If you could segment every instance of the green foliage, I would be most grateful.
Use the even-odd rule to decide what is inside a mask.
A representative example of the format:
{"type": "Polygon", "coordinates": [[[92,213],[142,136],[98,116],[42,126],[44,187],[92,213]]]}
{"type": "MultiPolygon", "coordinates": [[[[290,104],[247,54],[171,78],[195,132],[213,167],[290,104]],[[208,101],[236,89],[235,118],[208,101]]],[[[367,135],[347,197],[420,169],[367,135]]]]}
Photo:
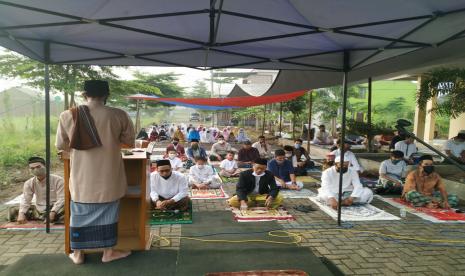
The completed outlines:
{"type": "Polygon", "coordinates": [[[438,114],[455,118],[459,116],[460,114],[465,112],[465,69],[457,68],[441,68],[429,71],[422,76],[420,88],[417,94],[417,102],[419,106],[425,106],[429,100],[435,97],[441,97],[441,100],[438,100],[435,106],[430,111],[438,114]]]}
{"type": "Polygon", "coordinates": [[[196,80],[194,86],[192,87],[192,91],[191,96],[195,98],[207,98],[211,97],[211,92],[208,88],[206,82],[202,80],[196,80]]]}
{"type": "Polygon", "coordinates": [[[350,133],[358,135],[367,137],[368,135],[372,136],[375,134],[385,134],[390,133],[393,131],[391,128],[387,127],[383,124],[371,124],[371,128],[370,130],[370,125],[366,122],[360,122],[352,119],[348,119],[347,122],[347,127],[350,133]]]}
{"type": "MultiPolygon", "coordinates": [[[[65,109],[68,109],[68,104],[73,104],[75,92],[80,91],[84,80],[91,79],[115,79],[116,75],[112,71],[111,67],[84,65],[67,65],[55,64],[49,66],[51,91],[61,92],[65,93],[65,109]],[[68,94],[71,98],[70,103],[67,96],[68,94]]],[[[18,78],[24,80],[26,85],[37,88],[44,89],[44,82],[45,66],[44,64],[26,57],[11,52],[0,56],[0,75],[9,78],[18,78]]]]}
{"type": "Polygon", "coordinates": [[[157,87],[161,92],[161,97],[182,97],[184,94],[184,89],[176,84],[179,75],[171,72],[162,74],[152,74],[148,73],[136,72],[134,76],[137,82],[155,87],[157,87]]]}
{"type": "Polygon", "coordinates": [[[128,104],[127,96],[136,94],[140,93],[142,94],[149,95],[162,96],[160,89],[154,86],[141,82],[137,80],[112,80],[109,82],[111,94],[109,98],[109,103],[114,106],[125,106],[130,108],[128,109],[135,109],[135,100],[130,102],[134,102],[134,104],[128,104]]]}

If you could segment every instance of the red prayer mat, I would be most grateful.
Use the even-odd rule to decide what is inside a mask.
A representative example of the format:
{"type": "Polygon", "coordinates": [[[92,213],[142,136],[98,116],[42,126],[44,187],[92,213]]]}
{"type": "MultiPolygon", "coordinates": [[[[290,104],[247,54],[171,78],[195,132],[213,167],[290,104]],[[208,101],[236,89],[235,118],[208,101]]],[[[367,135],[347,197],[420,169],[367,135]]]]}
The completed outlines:
{"type": "Polygon", "coordinates": [[[411,208],[417,211],[433,217],[439,220],[446,221],[465,221],[465,213],[457,213],[452,209],[444,209],[440,208],[436,209],[431,209],[423,207],[415,207],[411,204],[399,198],[393,198],[389,199],[395,202],[411,208]]]}
{"type": "Polygon", "coordinates": [[[305,272],[300,270],[257,270],[253,271],[231,272],[222,272],[208,273],[204,275],[206,276],[307,276],[309,275],[305,272]]]}
{"type": "Polygon", "coordinates": [[[224,192],[222,185],[220,188],[216,189],[194,189],[190,188],[189,191],[189,197],[192,199],[222,199],[230,197],[224,192]]]}
{"type": "Polygon", "coordinates": [[[242,210],[234,208],[232,208],[233,215],[235,220],[239,222],[262,221],[285,220],[294,220],[294,217],[290,214],[283,208],[273,209],[268,209],[265,207],[253,207],[246,210],[242,210]]]}
{"type": "MultiPolygon", "coordinates": [[[[8,222],[2,225],[0,225],[0,229],[19,230],[45,230],[46,228],[46,224],[41,221],[28,221],[27,223],[23,224],[19,224],[15,222],[8,222]]],[[[64,224],[50,224],[50,229],[61,230],[65,229],[65,228],[64,224]]]]}

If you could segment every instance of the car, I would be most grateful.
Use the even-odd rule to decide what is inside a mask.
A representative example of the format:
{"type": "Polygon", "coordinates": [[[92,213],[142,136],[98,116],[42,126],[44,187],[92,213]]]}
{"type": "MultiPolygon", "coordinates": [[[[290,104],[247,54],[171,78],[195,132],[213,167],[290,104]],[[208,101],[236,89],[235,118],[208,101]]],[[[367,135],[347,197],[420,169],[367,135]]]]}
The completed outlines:
{"type": "Polygon", "coordinates": [[[193,122],[191,121],[195,121],[199,122],[200,120],[200,114],[198,113],[191,113],[190,116],[190,121],[193,122]]]}

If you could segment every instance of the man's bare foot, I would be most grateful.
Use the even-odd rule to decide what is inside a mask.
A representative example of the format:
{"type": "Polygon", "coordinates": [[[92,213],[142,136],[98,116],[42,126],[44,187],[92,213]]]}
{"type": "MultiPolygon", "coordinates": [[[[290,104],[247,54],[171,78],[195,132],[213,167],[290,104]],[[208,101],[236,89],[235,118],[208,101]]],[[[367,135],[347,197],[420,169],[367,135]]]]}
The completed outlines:
{"type": "Polygon", "coordinates": [[[425,207],[430,209],[434,209],[438,208],[438,204],[436,203],[431,202],[431,203],[426,204],[425,207]]]}
{"type": "Polygon", "coordinates": [[[73,262],[74,264],[79,265],[84,263],[84,253],[83,255],[82,251],[76,251],[70,254],[69,253],[69,257],[73,262]]]}
{"type": "Polygon", "coordinates": [[[122,251],[110,249],[111,250],[105,250],[102,257],[102,262],[105,263],[106,263],[121,259],[128,257],[131,253],[131,251],[122,251]]]}

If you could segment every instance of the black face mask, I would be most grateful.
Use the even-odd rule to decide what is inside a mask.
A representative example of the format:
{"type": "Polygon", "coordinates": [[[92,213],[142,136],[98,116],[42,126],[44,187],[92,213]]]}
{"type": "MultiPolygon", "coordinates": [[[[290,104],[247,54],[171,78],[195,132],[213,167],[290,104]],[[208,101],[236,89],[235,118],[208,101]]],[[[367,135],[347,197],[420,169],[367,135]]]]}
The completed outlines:
{"type": "Polygon", "coordinates": [[[344,175],[348,170],[348,167],[344,167],[340,168],[336,167],[336,171],[339,173],[341,170],[341,168],[344,175]]]}
{"type": "Polygon", "coordinates": [[[434,166],[430,165],[431,166],[423,166],[423,168],[424,172],[428,175],[432,173],[433,171],[434,173],[434,166]]]}
{"type": "Polygon", "coordinates": [[[177,142],[173,142],[173,146],[174,144],[175,146],[179,143],[177,142]]]}
{"type": "Polygon", "coordinates": [[[160,176],[166,180],[170,178],[172,174],[171,172],[168,176],[161,176],[160,174],[160,176]]]}

